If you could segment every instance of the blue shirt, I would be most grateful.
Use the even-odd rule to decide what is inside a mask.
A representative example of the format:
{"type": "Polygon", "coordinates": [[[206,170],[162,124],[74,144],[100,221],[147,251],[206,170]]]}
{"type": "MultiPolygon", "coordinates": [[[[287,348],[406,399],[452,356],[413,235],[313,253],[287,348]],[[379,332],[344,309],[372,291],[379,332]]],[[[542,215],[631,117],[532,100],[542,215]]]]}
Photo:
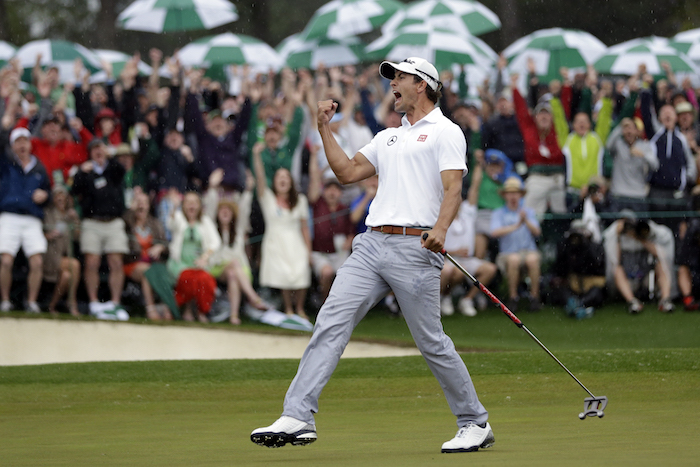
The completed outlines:
{"type": "MultiPolygon", "coordinates": [[[[499,253],[515,253],[523,250],[530,251],[537,251],[537,246],[534,237],[524,222],[517,230],[499,238],[499,253]]],[[[525,210],[528,221],[539,228],[539,223],[533,209],[524,207],[521,200],[520,209],[513,211],[504,206],[493,211],[490,228],[491,232],[498,229],[519,223],[519,211],[525,210]]]]}

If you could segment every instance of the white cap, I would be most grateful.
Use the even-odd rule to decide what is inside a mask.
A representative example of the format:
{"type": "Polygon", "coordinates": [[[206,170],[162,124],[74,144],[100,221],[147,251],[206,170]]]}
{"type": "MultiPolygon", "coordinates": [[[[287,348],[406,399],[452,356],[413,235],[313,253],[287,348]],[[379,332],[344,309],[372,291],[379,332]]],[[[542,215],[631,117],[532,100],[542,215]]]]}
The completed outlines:
{"type": "Polygon", "coordinates": [[[434,65],[424,59],[416,57],[410,57],[398,63],[386,61],[380,63],[379,72],[382,77],[392,80],[395,76],[396,70],[421,77],[435,92],[443,86],[439,79],[439,75],[434,65]]]}
{"type": "Polygon", "coordinates": [[[31,139],[31,134],[27,128],[21,127],[17,127],[11,132],[10,137],[10,144],[13,145],[18,138],[24,137],[28,139],[31,139]]]}

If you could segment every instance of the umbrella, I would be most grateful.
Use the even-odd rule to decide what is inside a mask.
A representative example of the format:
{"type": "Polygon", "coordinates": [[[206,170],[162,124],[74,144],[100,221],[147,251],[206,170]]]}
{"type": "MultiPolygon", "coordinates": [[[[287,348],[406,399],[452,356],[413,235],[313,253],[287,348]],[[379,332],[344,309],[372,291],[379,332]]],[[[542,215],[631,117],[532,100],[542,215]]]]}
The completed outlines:
{"type": "Polygon", "coordinates": [[[468,0],[422,0],[408,4],[406,9],[399,11],[392,16],[382,28],[382,32],[386,33],[409,25],[425,23],[442,28],[450,29],[463,34],[478,35],[500,29],[501,23],[497,15],[479,2],[468,0]]]}
{"type": "Polygon", "coordinates": [[[4,41],[0,41],[0,68],[4,67],[7,63],[15,54],[17,50],[15,46],[9,43],[4,41]]]}
{"type": "Polygon", "coordinates": [[[79,57],[82,61],[84,66],[90,73],[94,73],[100,70],[100,64],[99,59],[93,52],[79,44],[61,40],[38,40],[27,43],[17,50],[15,57],[19,59],[21,67],[25,70],[22,77],[24,82],[31,82],[31,73],[36,61],[37,56],[41,54],[42,56],[40,64],[42,67],[53,66],[57,67],[59,71],[59,78],[60,82],[71,82],[75,80],[74,67],[74,60],[79,57]]]}
{"type": "Polygon", "coordinates": [[[123,29],[158,33],[167,32],[201,30],[209,29],[238,20],[237,8],[227,0],[137,0],[125,9],[117,18],[117,25],[123,29]]]}
{"type": "Polygon", "coordinates": [[[424,24],[408,26],[384,35],[367,46],[365,50],[368,59],[385,59],[395,61],[400,61],[408,57],[414,56],[423,58],[431,62],[440,70],[448,69],[453,64],[467,65],[472,64],[484,67],[491,67],[496,57],[495,52],[487,46],[484,42],[473,36],[465,37],[453,31],[434,27],[424,24]]]}
{"type": "Polygon", "coordinates": [[[699,70],[689,57],[669,45],[668,39],[655,36],[650,37],[635,39],[612,46],[595,63],[596,70],[601,73],[616,75],[633,75],[637,73],[640,64],[645,64],[648,73],[657,76],[666,75],[660,62],[668,62],[675,73],[688,73],[697,74],[699,70]]]}
{"type": "Polygon", "coordinates": [[[685,31],[678,34],[669,41],[669,45],[679,51],[685,54],[695,62],[695,63],[700,64],[700,28],[685,31]]]}
{"type": "Polygon", "coordinates": [[[403,4],[396,0],[332,0],[317,10],[314,14],[302,33],[302,36],[305,40],[324,37],[335,39],[340,39],[369,32],[381,26],[390,16],[403,7],[403,4]]]}
{"type": "Polygon", "coordinates": [[[296,69],[300,68],[317,69],[320,64],[330,67],[356,64],[362,61],[364,54],[364,48],[359,39],[352,37],[342,41],[337,41],[325,38],[303,41],[298,33],[284,40],[277,48],[279,55],[288,67],[296,69]]]}
{"type": "Polygon", "coordinates": [[[239,34],[234,34],[229,32],[214,36],[210,36],[199,39],[183,47],[178,54],[181,63],[186,66],[196,66],[206,68],[218,65],[243,64],[266,67],[270,69],[280,69],[282,62],[278,54],[271,46],[260,40],[250,36],[239,34]]]}
{"type": "Polygon", "coordinates": [[[209,36],[195,41],[182,48],[178,53],[179,60],[184,66],[208,68],[208,76],[214,79],[223,81],[227,79],[225,68],[233,64],[246,64],[261,70],[278,70],[283,66],[283,61],[275,50],[264,42],[253,37],[240,34],[224,33],[214,36],[209,36]]]}
{"type": "MultiPolygon", "coordinates": [[[[118,51],[102,49],[93,49],[93,51],[102,62],[109,62],[112,66],[114,77],[119,77],[126,63],[132,59],[132,57],[125,53],[118,51]]],[[[141,60],[137,66],[140,75],[149,76],[152,72],[152,67],[141,60]]],[[[106,72],[100,71],[91,77],[92,82],[105,82],[107,78],[106,72]]]]}
{"type": "Polygon", "coordinates": [[[573,70],[584,69],[606,52],[606,46],[600,40],[585,31],[559,28],[550,28],[536,31],[519,39],[504,50],[504,54],[509,63],[509,69],[522,75],[527,74],[527,62],[529,57],[535,61],[536,73],[542,80],[547,82],[560,77],[559,68],[566,67],[573,70]]]}

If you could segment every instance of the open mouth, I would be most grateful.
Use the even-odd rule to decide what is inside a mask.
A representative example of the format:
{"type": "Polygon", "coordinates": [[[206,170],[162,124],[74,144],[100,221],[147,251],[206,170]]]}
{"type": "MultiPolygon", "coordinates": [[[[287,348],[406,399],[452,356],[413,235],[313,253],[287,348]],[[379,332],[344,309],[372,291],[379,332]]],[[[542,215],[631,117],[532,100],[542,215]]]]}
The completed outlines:
{"type": "Polygon", "coordinates": [[[397,92],[398,91],[393,91],[393,92],[395,99],[395,103],[398,103],[401,99],[401,93],[397,92]]]}

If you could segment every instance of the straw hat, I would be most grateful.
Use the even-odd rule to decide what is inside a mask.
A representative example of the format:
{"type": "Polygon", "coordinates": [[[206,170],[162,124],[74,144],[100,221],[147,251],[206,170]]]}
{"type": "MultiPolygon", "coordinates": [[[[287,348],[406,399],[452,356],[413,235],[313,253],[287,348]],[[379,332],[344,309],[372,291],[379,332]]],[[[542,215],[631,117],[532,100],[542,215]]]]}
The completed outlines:
{"type": "Polygon", "coordinates": [[[499,190],[499,194],[502,195],[509,192],[518,192],[524,195],[526,191],[524,188],[521,180],[518,177],[512,176],[507,178],[503,185],[499,190]]]}

